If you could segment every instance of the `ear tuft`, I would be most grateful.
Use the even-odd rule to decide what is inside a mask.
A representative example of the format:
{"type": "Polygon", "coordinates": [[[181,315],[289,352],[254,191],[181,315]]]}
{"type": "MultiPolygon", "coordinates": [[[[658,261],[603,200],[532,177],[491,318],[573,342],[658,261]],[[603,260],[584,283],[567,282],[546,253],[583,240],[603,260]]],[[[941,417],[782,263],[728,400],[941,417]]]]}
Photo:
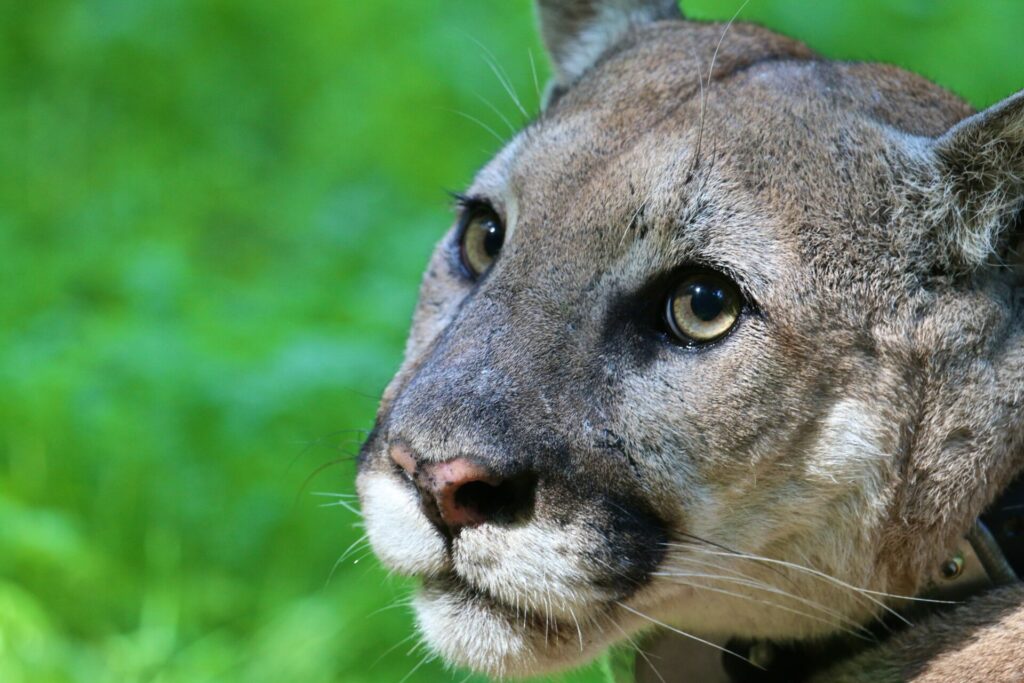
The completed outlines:
{"type": "Polygon", "coordinates": [[[939,192],[933,194],[935,224],[939,225],[947,247],[947,257],[951,262],[974,267],[993,261],[1019,260],[1015,252],[1021,237],[1021,211],[1024,206],[1024,90],[985,110],[962,121],[932,143],[939,168],[939,192]]]}
{"type": "Polygon", "coordinates": [[[604,52],[615,44],[632,28],[659,20],[683,19],[677,0],[538,0],[538,11],[542,37],[554,67],[557,87],[565,87],[581,76],[604,52]]]}

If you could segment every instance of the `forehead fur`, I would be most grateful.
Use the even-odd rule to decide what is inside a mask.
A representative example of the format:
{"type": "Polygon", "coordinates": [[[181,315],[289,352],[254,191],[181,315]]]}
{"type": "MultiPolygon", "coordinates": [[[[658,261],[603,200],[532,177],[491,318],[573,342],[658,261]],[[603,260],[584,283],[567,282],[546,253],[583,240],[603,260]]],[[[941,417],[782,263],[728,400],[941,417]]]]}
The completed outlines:
{"type": "Polygon", "coordinates": [[[721,26],[662,22],[634,31],[548,109],[480,174],[472,192],[491,196],[513,214],[506,217],[513,234],[505,261],[513,261],[517,243],[529,243],[531,253],[558,250],[561,278],[605,270],[649,233],[658,238],[647,256],[630,259],[637,275],[692,259],[719,266],[753,288],[768,289],[772,278],[808,276],[818,288],[844,263],[838,289],[850,290],[849,269],[860,267],[875,271],[874,287],[899,286],[903,269],[923,266],[921,260],[893,258],[911,255],[914,232],[901,233],[892,216],[901,212],[893,193],[903,170],[912,167],[927,138],[937,135],[969,112],[968,106],[948,92],[914,75],[886,66],[832,63],[818,59],[801,44],[752,25],[721,26]],[[794,259],[811,268],[790,268],[794,259]]]}

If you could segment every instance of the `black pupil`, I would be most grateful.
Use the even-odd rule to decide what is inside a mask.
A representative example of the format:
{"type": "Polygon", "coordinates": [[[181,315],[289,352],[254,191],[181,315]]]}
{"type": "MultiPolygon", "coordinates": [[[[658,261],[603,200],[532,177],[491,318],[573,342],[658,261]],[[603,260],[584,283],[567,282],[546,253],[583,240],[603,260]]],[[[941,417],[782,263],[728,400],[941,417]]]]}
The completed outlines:
{"type": "Polygon", "coordinates": [[[493,258],[497,256],[503,244],[503,232],[499,224],[493,220],[487,220],[481,225],[484,232],[483,243],[483,250],[489,257],[493,258]]]}
{"type": "Polygon", "coordinates": [[[705,322],[709,322],[720,316],[725,306],[725,292],[719,287],[710,286],[706,283],[695,282],[689,285],[690,305],[692,311],[696,317],[705,322]]]}

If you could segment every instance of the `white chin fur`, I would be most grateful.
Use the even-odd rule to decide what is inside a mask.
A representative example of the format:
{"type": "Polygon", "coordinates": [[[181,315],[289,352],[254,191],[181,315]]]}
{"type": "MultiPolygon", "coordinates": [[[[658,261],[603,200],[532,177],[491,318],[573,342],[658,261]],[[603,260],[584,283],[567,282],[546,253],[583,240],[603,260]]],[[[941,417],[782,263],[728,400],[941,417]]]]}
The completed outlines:
{"type": "Polygon", "coordinates": [[[601,638],[592,638],[593,631],[584,623],[579,628],[573,623],[547,623],[518,616],[503,608],[495,608],[467,592],[456,589],[442,589],[426,586],[415,596],[414,603],[418,625],[429,647],[450,663],[497,678],[517,678],[536,675],[573,666],[593,657],[610,643],[601,638]]]}
{"type": "Polygon", "coordinates": [[[425,576],[437,575],[447,570],[446,550],[442,537],[420,510],[417,495],[410,487],[392,477],[382,474],[370,473],[360,477],[359,487],[366,529],[372,548],[384,565],[402,574],[425,576]]]}

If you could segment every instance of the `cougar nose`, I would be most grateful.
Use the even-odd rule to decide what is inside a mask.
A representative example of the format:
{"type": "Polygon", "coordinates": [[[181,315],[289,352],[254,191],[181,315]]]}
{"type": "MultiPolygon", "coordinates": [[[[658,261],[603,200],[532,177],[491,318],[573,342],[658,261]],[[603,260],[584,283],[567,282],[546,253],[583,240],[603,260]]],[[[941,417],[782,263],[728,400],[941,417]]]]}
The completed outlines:
{"type": "Polygon", "coordinates": [[[452,535],[463,527],[472,527],[488,522],[510,522],[520,518],[532,508],[537,477],[527,472],[508,477],[500,476],[482,464],[467,458],[457,458],[442,462],[419,462],[408,448],[399,445],[390,447],[391,459],[408,474],[416,486],[427,514],[444,531],[452,535]]]}

